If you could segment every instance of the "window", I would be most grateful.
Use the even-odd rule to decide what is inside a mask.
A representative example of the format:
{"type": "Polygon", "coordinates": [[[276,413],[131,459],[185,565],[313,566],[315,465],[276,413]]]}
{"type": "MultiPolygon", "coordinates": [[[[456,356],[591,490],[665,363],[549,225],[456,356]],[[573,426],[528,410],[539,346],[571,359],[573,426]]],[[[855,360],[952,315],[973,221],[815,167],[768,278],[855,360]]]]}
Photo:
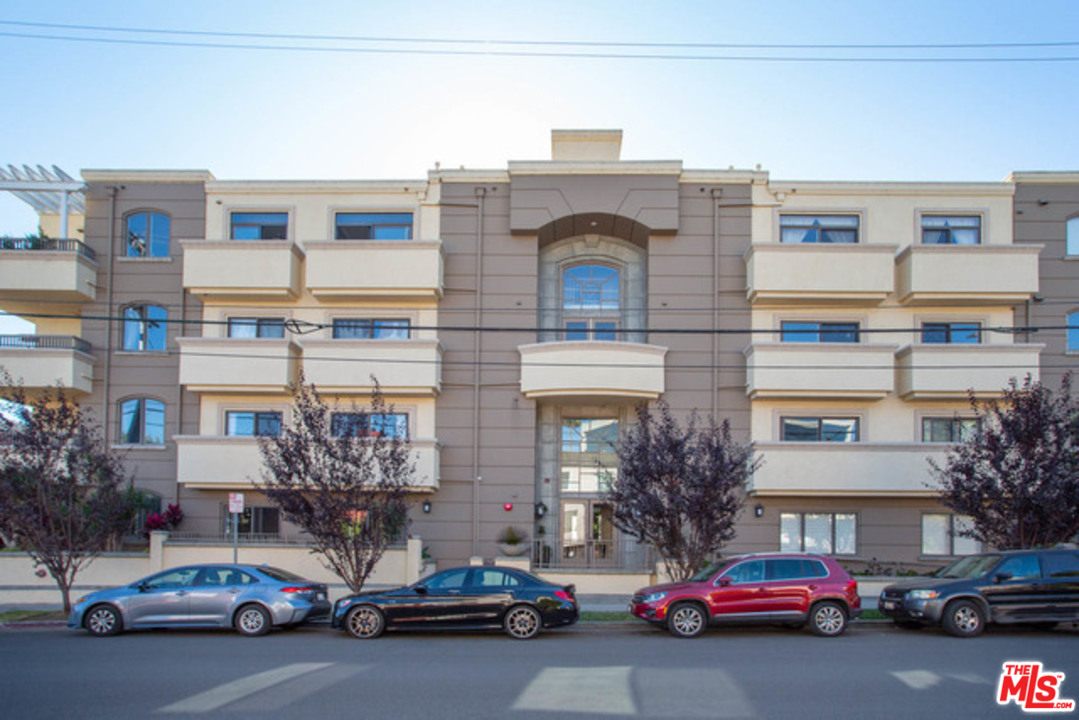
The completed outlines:
{"type": "Polygon", "coordinates": [[[1067,319],[1067,351],[1079,351],[1079,311],[1068,314],[1067,319]]]}
{"type": "Polygon", "coordinates": [[[228,337],[233,338],[284,338],[284,318],[228,318],[228,337]]]}
{"type": "Polygon", "coordinates": [[[412,238],[412,230],[413,218],[412,213],[337,213],[335,217],[335,238],[339,240],[408,240],[412,238]]]}
{"type": "Polygon", "coordinates": [[[780,220],[780,238],[782,243],[837,243],[844,244],[857,243],[859,239],[859,217],[855,215],[781,215],[780,220]]]}
{"type": "Polygon", "coordinates": [[[593,493],[608,491],[617,472],[618,460],[617,456],[618,424],[617,419],[573,418],[563,418],[561,426],[561,490],[566,492],[593,493]]]}
{"type": "Polygon", "coordinates": [[[566,340],[616,340],[621,310],[621,274],[618,268],[596,264],[583,264],[566,268],[563,273],[563,311],[566,340]]]}
{"type": "Polygon", "coordinates": [[[226,416],[226,435],[231,436],[247,437],[256,436],[271,436],[280,434],[282,425],[282,413],[275,411],[227,411],[226,416]]]}
{"type": "Polygon", "coordinates": [[[975,245],[980,244],[981,234],[981,218],[977,216],[927,216],[922,216],[922,243],[937,245],[975,245]]]}
{"type": "Polygon", "coordinates": [[[388,413],[372,414],[344,412],[331,414],[331,433],[336,437],[349,436],[362,436],[369,435],[392,438],[408,439],[408,413],[388,413]]]}
{"type": "Polygon", "coordinates": [[[922,554],[947,556],[976,554],[981,551],[980,544],[971,538],[959,536],[959,532],[969,529],[971,525],[969,518],[950,514],[923,514],[922,519],[922,554]]]}
{"type": "Polygon", "coordinates": [[[1075,578],[1079,577],[1079,553],[1072,551],[1060,551],[1048,553],[1042,556],[1045,567],[1045,573],[1048,577],[1055,578],[1075,578]]]}
{"type": "Polygon", "coordinates": [[[424,583],[428,589],[459,589],[464,587],[466,577],[470,569],[466,568],[445,572],[432,576],[424,583]]]}
{"type": "Polygon", "coordinates": [[[278,212],[257,213],[253,212],[233,212],[231,216],[231,240],[282,240],[287,239],[288,213],[278,212]]]}
{"type": "Polygon", "coordinates": [[[130,445],[163,445],[165,434],[165,406],[163,402],[148,398],[134,398],[121,402],[120,407],[120,420],[121,424],[120,443],[130,445]]]}
{"type": "Polygon", "coordinates": [[[164,308],[153,305],[132,305],[123,309],[123,351],[164,351],[166,347],[166,326],[167,312],[164,308]]]}
{"type": "Polygon", "coordinates": [[[922,324],[922,342],[928,344],[979,344],[981,340],[981,323],[960,322],[948,323],[933,322],[922,324]]]}
{"type": "Polygon", "coordinates": [[[333,320],[333,339],[408,339],[410,335],[410,319],[372,319],[368,318],[354,319],[339,319],[333,320]]]}
{"type": "Polygon", "coordinates": [[[829,555],[852,555],[856,553],[857,541],[857,516],[851,513],[781,513],[780,531],[781,535],[780,550],[786,552],[812,552],[829,555]]]}
{"type": "Polygon", "coordinates": [[[781,417],[781,440],[795,442],[856,442],[860,441],[859,424],[859,418],[845,417],[781,417]]]}
{"type": "Polygon", "coordinates": [[[126,257],[169,257],[169,251],[171,218],[161,213],[147,211],[135,213],[127,216],[125,221],[126,257]]]}
{"type": "Polygon", "coordinates": [[[192,586],[200,570],[200,567],[188,567],[167,571],[143,581],[143,585],[149,588],[156,589],[175,589],[192,586]]]}
{"type": "Polygon", "coordinates": [[[823,563],[818,560],[806,559],[777,559],[766,560],[766,581],[801,579],[806,578],[827,577],[829,573],[823,563]]]}
{"type": "Polygon", "coordinates": [[[517,587],[522,585],[521,581],[516,577],[501,570],[483,568],[474,570],[471,582],[473,587],[490,588],[517,587]]]}
{"type": "MultiPolygon", "coordinates": [[[[278,508],[274,507],[245,506],[244,511],[239,513],[237,529],[238,534],[247,536],[256,535],[278,535],[280,531],[280,518],[278,508]]],[[[231,535],[232,529],[232,514],[228,512],[227,505],[222,504],[225,531],[231,535]]]]}
{"type": "Polygon", "coordinates": [[[1033,555],[1020,555],[1009,557],[1004,560],[994,571],[994,575],[1006,574],[1011,576],[1007,580],[1024,580],[1036,578],[1040,578],[1042,574],[1037,556],[1033,555]]]}
{"type": "Polygon", "coordinates": [[[1068,220],[1066,226],[1066,256],[1073,257],[1079,257],[1079,217],[1073,217],[1068,220]]]}
{"type": "Polygon", "coordinates": [[[859,324],[850,322],[838,323],[802,322],[786,321],[781,323],[781,341],[786,343],[797,342],[817,343],[822,342],[845,343],[854,343],[859,341],[859,324]]]}
{"type": "Polygon", "coordinates": [[[930,442],[949,443],[964,442],[972,438],[979,428],[979,421],[975,418],[932,417],[922,419],[922,442],[930,442]]]}
{"type": "Polygon", "coordinates": [[[732,585],[764,582],[765,578],[764,560],[752,560],[737,564],[723,573],[722,577],[728,579],[732,585]]]}

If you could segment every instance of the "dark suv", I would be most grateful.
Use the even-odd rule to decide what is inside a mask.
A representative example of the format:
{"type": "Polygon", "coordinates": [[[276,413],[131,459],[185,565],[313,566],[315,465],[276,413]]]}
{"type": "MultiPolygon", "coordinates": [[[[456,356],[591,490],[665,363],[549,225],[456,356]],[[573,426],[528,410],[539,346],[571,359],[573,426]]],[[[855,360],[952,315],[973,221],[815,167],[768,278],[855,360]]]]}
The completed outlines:
{"type": "Polygon", "coordinates": [[[632,614],[658,627],[665,627],[675,636],[689,638],[701,635],[711,623],[738,622],[777,622],[800,628],[808,622],[813,633],[824,636],[838,636],[845,630],[848,620],[861,614],[861,605],[856,582],[833,558],[799,553],[769,553],[740,556],[722,560],[706,568],[688,580],[643,588],[634,594],[629,609],[632,614]]]}
{"type": "Polygon", "coordinates": [[[929,624],[942,626],[950,634],[961,637],[972,637],[982,633],[987,622],[1038,624],[1048,628],[1059,622],[1079,621],[1079,549],[1050,549],[997,552],[963,557],[929,577],[913,579],[887,586],[879,598],[879,610],[901,627],[914,628],[929,624]]]}

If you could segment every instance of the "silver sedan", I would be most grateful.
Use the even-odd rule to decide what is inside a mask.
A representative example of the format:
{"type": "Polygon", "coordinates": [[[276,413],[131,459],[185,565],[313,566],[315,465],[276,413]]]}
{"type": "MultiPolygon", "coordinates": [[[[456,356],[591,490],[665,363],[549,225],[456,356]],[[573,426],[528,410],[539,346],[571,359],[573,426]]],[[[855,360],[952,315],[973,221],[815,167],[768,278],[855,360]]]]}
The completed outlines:
{"type": "Polygon", "coordinates": [[[233,627],[242,635],[253,636],[265,634],[272,627],[293,627],[302,623],[328,618],[330,610],[326,585],[309,581],[287,571],[267,566],[213,564],[178,567],[158,573],[126,586],[91,593],[77,600],[67,623],[69,628],[84,629],[96,636],[113,635],[125,630],[165,627],[233,627]]]}

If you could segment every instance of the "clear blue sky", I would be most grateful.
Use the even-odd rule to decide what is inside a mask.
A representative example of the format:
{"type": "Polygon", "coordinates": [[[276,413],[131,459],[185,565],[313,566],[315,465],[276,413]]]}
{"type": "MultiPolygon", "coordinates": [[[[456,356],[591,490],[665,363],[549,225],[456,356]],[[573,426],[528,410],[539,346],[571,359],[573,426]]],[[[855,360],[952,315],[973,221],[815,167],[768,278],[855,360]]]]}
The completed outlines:
{"type": "MultiPolygon", "coordinates": [[[[1012,170],[1079,170],[1079,62],[961,63],[767,62],[347,53],[142,45],[15,37],[10,34],[202,43],[298,44],[294,41],[71,30],[0,23],[0,83],[5,110],[0,115],[0,163],[56,164],[74,176],[83,168],[205,168],[220,178],[421,178],[432,165],[504,168],[506,160],[547,159],[551,128],[623,128],[626,159],[682,159],[688,168],[752,167],[759,163],[777,179],[999,180],[1012,170]]],[[[1073,0],[845,2],[771,0],[767,2],[554,0],[525,2],[312,0],[304,3],[263,0],[188,0],[184,3],[44,0],[5,0],[0,6],[0,21],[197,31],[411,38],[654,43],[830,44],[1079,43],[1079,3],[1073,0]]],[[[358,43],[321,39],[310,46],[605,53],[859,57],[1079,57],[1079,46],[901,50],[604,47],[358,43]]],[[[0,193],[0,234],[24,234],[37,225],[32,211],[6,193],[0,193]]]]}

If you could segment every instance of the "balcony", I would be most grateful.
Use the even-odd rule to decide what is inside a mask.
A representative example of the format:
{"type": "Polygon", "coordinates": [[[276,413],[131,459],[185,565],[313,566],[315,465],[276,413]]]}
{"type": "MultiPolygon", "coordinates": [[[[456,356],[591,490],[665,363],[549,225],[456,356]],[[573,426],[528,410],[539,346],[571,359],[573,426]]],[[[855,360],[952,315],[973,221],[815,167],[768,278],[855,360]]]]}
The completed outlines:
{"type": "Polygon", "coordinates": [[[356,241],[322,241],[306,243],[306,284],[310,292],[321,299],[367,299],[390,298],[437,299],[443,296],[443,253],[441,241],[386,241],[360,240],[356,241]]]}
{"type": "Polygon", "coordinates": [[[853,343],[755,343],[745,350],[747,361],[747,395],[751,398],[827,398],[836,397],[874,400],[882,398],[894,390],[893,360],[897,347],[893,345],[853,343]]]}
{"type": "Polygon", "coordinates": [[[751,246],[744,256],[747,268],[747,297],[751,303],[785,304],[812,303],[880,303],[894,290],[894,256],[897,246],[888,245],[838,244],[800,244],[758,243],[751,246]]]}
{"type": "Polygon", "coordinates": [[[180,347],[179,381],[193,392],[261,392],[280,393],[297,379],[301,354],[300,348],[288,339],[220,338],[180,337],[176,339],[180,347]]]}
{"type": "Polygon", "coordinates": [[[665,390],[665,347],[634,343],[599,341],[572,341],[531,344],[517,347],[521,357],[521,391],[528,398],[555,397],[617,397],[641,399],[657,399],[665,390]]]}
{"type": "Polygon", "coordinates": [[[936,444],[874,443],[772,443],[757,443],[756,448],[766,460],[752,477],[750,491],[757,496],[778,495],[821,496],[900,496],[923,497],[937,494],[927,484],[932,483],[928,458],[942,462],[948,447],[936,444]]]}
{"type": "Polygon", "coordinates": [[[5,299],[4,307],[8,306],[7,300],[20,300],[70,302],[88,302],[95,299],[98,264],[93,250],[78,240],[0,238],[0,293],[5,299]]]}
{"type": "Polygon", "coordinates": [[[1042,245],[912,245],[898,255],[896,273],[897,296],[901,302],[908,305],[962,303],[999,304],[1009,305],[1028,300],[1039,288],[1038,257],[1042,245]]]}
{"type": "Polygon", "coordinates": [[[347,392],[368,391],[373,387],[372,376],[377,379],[383,393],[390,395],[437,396],[441,389],[442,348],[439,341],[415,339],[403,340],[311,340],[303,339],[305,380],[314,384],[323,392],[347,392]]]}
{"type": "MultiPolygon", "coordinates": [[[[179,482],[188,488],[205,489],[252,489],[261,477],[263,465],[256,438],[203,435],[174,436],[177,446],[177,474],[179,482]]],[[[440,458],[441,446],[435,439],[412,440],[412,455],[416,465],[414,491],[433,491],[439,488],[440,458]]]]}
{"type": "Polygon", "coordinates": [[[963,399],[972,390],[979,396],[999,396],[1012,377],[1022,380],[1028,373],[1037,381],[1039,375],[1039,355],[1044,344],[958,344],[954,345],[914,344],[900,349],[896,355],[897,391],[902,398],[908,400],[937,399],[963,399]]]}
{"type": "Polygon", "coordinates": [[[293,300],[301,293],[303,250],[289,241],[228,241],[186,240],[181,242],[184,257],[183,280],[185,289],[202,298],[219,298],[224,300],[247,299],[293,300]]]}
{"type": "Polygon", "coordinates": [[[67,336],[21,335],[0,335],[0,367],[8,371],[14,380],[21,383],[24,389],[31,395],[36,391],[53,388],[59,383],[65,390],[79,395],[92,393],[93,361],[90,344],[80,338],[67,336]]]}

